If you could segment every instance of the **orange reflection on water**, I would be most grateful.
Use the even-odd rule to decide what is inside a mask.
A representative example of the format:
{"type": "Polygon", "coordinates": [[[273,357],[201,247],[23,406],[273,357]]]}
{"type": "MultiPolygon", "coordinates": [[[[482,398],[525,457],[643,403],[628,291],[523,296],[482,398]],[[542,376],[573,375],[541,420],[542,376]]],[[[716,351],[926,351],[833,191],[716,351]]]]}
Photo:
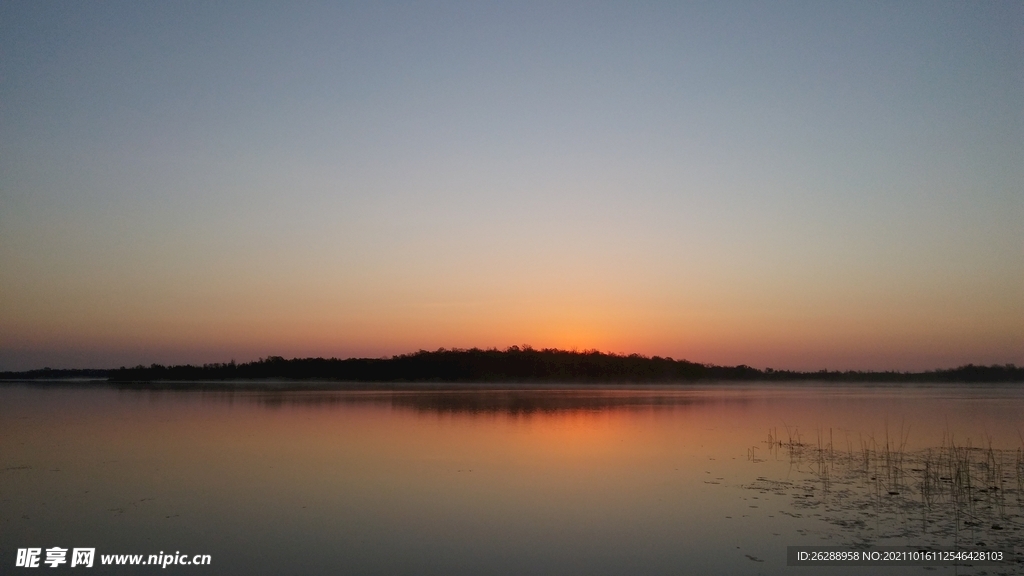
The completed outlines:
{"type": "Polygon", "coordinates": [[[909,430],[909,445],[936,446],[947,433],[976,443],[989,436],[997,447],[1020,447],[1024,399],[1019,389],[937,387],[912,389],[820,386],[712,386],[698,387],[420,387],[415,390],[310,391],[227,390],[215,391],[145,391],[79,388],[0,388],[0,434],[3,438],[0,521],[15,528],[18,542],[78,542],[126,552],[160,546],[212,552],[234,573],[282,572],[308,561],[307,572],[415,572],[427,565],[435,572],[477,573],[497,564],[532,573],[543,567],[560,572],[630,571],[640,560],[650,573],[684,564],[708,574],[741,571],[748,553],[765,559],[780,544],[764,536],[789,530],[786,544],[797,544],[801,519],[753,513],[763,505],[722,487],[746,485],[770,471],[788,474],[786,461],[771,462],[764,442],[770,429],[812,444],[829,432],[837,450],[866,439],[909,430]]]}

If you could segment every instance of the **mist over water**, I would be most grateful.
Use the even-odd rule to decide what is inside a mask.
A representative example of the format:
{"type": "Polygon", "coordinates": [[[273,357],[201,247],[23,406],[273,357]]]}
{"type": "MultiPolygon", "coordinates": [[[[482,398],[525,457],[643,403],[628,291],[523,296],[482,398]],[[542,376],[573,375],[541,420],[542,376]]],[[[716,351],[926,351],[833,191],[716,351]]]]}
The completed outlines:
{"type": "MultiPolygon", "coordinates": [[[[801,385],[599,386],[420,386],[351,390],[141,390],[89,386],[0,386],[0,529],[3,533],[0,566],[13,567],[17,547],[97,547],[97,554],[211,554],[212,568],[170,566],[167,570],[224,574],[627,574],[785,574],[786,546],[828,544],[987,545],[1020,549],[1022,518],[1020,486],[1024,391],[1014,386],[841,386],[810,383],[801,385]],[[974,482],[967,500],[938,469],[942,447],[970,460],[974,482]],[[936,481],[926,487],[925,453],[936,481]]],[[[1015,573],[1021,566],[960,568],[957,573],[1015,573]]],[[[865,574],[865,568],[835,568],[834,573],[865,574]]],[[[921,568],[885,569],[894,573],[920,573],[921,568]]],[[[152,566],[117,573],[152,573],[152,566]]]]}

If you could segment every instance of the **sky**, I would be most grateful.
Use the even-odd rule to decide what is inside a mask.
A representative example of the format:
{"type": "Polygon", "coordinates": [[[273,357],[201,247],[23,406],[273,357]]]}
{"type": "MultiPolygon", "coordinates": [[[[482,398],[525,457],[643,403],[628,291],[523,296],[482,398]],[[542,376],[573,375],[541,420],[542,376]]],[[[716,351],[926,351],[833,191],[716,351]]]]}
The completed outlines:
{"type": "Polygon", "coordinates": [[[668,356],[707,363],[795,369],[930,369],[967,364],[1024,363],[1024,3],[1016,2],[228,2],[46,2],[13,0],[0,3],[0,370],[253,360],[265,356],[379,357],[425,349],[523,345],[668,356]]]}

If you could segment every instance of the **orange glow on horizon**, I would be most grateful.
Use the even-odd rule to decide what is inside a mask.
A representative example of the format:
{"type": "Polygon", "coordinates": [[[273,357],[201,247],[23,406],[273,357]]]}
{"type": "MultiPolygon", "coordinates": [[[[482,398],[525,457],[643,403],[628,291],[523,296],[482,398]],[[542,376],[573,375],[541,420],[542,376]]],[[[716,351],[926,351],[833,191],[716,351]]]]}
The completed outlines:
{"type": "MultiPolygon", "coordinates": [[[[813,310],[798,314],[758,308],[731,308],[726,301],[702,309],[682,302],[589,296],[526,297],[476,303],[469,299],[434,307],[410,298],[373,298],[361,307],[310,293],[309,298],[280,298],[260,303],[253,293],[242,293],[237,300],[200,302],[194,311],[189,300],[158,307],[127,308],[115,316],[73,301],[60,317],[29,308],[8,307],[0,346],[10,350],[38,350],[41,358],[60,348],[75,352],[64,366],[83,367],[76,357],[109,359],[91,361],[94,367],[158,363],[195,363],[251,360],[272,355],[290,357],[378,357],[441,348],[506,348],[513,345],[658,356],[723,365],[743,364],[780,369],[944,369],[967,363],[984,364],[1024,361],[1018,344],[1024,334],[1011,315],[1000,316],[985,327],[973,325],[970,317],[955,322],[918,314],[893,315],[887,308],[877,312],[813,310]]],[[[49,359],[32,368],[61,365],[49,359]]]]}

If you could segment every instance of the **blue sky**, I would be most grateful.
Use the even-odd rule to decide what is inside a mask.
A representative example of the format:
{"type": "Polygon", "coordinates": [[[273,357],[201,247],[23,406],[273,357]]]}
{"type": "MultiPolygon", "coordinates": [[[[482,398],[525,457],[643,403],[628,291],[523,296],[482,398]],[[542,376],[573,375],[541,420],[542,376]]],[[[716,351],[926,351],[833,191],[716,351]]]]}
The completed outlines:
{"type": "Polygon", "coordinates": [[[266,355],[374,356],[442,346],[505,346],[516,343],[667,355],[699,361],[793,368],[916,368],[1024,361],[1024,5],[1018,3],[390,3],[5,3],[0,14],[0,369],[248,359],[266,355]]]}

